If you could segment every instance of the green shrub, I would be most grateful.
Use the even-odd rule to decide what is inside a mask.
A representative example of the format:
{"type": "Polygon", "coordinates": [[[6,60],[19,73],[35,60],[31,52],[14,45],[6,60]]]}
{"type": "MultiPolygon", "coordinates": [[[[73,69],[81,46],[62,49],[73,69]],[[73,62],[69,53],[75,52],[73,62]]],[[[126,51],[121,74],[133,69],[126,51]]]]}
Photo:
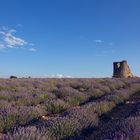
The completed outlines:
{"type": "Polygon", "coordinates": [[[53,125],[52,125],[50,129],[51,129],[51,131],[57,140],[64,139],[68,139],[66,138],[71,137],[75,135],[77,129],[76,124],[73,124],[75,123],[68,120],[66,121],[62,121],[58,122],[53,125]]]}
{"type": "Polygon", "coordinates": [[[51,100],[46,102],[45,105],[46,111],[49,113],[53,113],[54,114],[59,113],[66,110],[68,107],[68,105],[63,101],[59,99],[57,100],[51,100]]]}
{"type": "Polygon", "coordinates": [[[0,132],[2,132],[6,129],[8,129],[12,127],[12,125],[13,127],[16,122],[16,116],[13,114],[9,114],[5,116],[0,118],[0,132]]]}
{"type": "Polygon", "coordinates": [[[66,102],[71,106],[77,106],[81,104],[79,103],[82,103],[85,99],[85,97],[81,96],[78,96],[74,97],[70,97],[66,99],[66,102]]]}
{"type": "Polygon", "coordinates": [[[10,76],[10,79],[17,79],[17,77],[15,76],[10,76]]]}

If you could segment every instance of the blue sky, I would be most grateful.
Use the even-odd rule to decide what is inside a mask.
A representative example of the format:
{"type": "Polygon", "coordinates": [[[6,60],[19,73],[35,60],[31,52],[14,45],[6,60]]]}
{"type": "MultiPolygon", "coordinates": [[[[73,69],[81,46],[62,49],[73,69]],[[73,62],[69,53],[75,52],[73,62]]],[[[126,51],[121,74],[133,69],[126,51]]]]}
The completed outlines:
{"type": "Polygon", "coordinates": [[[0,3],[0,76],[3,77],[12,75],[23,76],[28,76],[28,75],[36,77],[53,76],[63,76],[61,75],[76,77],[108,77],[112,75],[112,65],[113,61],[128,60],[134,74],[140,76],[140,54],[139,56],[140,48],[140,0],[1,0],[0,3]]]}

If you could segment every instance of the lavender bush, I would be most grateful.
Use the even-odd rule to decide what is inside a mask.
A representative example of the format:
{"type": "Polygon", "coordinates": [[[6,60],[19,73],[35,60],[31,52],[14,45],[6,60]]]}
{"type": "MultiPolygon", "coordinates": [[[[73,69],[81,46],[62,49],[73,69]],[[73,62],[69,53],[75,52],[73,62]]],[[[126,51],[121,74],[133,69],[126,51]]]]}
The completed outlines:
{"type": "MultiPolygon", "coordinates": [[[[84,129],[91,128],[97,128],[100,116],[110,111],[118,105],[118,104],[123,103],[136,93],[140,91],[140,78],[124,79],[119,79],[114,78],[110,79],[106,78],[100,79],[38,79],[24,78],[22,79],[0,79],[0,132],[5,133],[5,139],[9,140],[28,139],[34,140],[43,139],[54,140],[65,139],[74,138],[75,135],[81,134],[84,129]],[[43,120],[41,116],[48,116],[48,118],[43,120]],[[35,124],[34,120],[38,121],[35,124]]],[[[139,128],[136,122],[139,122],[139,110],[137,107],[135,114],[138,116],[130,116],[130,118],[116,123],[112,122],[107,125],[112,127],[106,132],[103,131],[101,138],[108,138],[108,136],[112,139],[139,139],[139,135],[135,134],[139,128]],[[131,137],[128,133],[131,129],[135,132],[131,137]],[[124,129],[124,127],[124,125],[129,125],[128,129],[124,129]],[[127,131],[122,131],[123,129],[127,131]]]]}

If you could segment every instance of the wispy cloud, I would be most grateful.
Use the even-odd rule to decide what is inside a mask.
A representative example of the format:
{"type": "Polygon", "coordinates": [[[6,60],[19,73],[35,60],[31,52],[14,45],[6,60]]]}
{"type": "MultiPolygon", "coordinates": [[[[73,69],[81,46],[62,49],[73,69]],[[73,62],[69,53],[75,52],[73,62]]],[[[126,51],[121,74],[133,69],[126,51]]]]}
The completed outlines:
{"type": "Polygon", "coordinates": [[[27,42],[23,39],[19,37],[17,37],[13,34],[17,31],[14,29],[7,30],[7,29],[3,27],[3,29],[4,30],[0,31],[1,37],[1,46],[5,46],[2,48],[15,48],[26,45],[27,44],[29,43],[27,42]]]}
{"type": "Polygon", "coordinates": [[[0,49],[4,49],[5,48],[4,44],[1,44],[0,42],[0,49]]]}
{"type": "Polygon", "coordinates": [[[4,47],[14,48],[26,45],[27,43],[24,39],[14,36],[13,33],[17,31],[14,30],[10,30],[7,32],[0,32],[2,35],[2,39],[4,44],[2,44],[6,46],[4,47]]]}
{"type": "Polygon", "coordinates": [[[34,52],[36,52],[38,50],[34,48],[29,48],[29,51],[34,52]]]}
{"type": "Polygon", "coordinates": [[[102,39],[96,39],[98,40],[93,40],[96,44],[100,44],[104,45],[113,46],[115,44],[113,42],[109,42],[101,40],[102,39]]]}
{"type": "Polygon", "coordinates": [[[65,75],[61,74],[54,74],[50,76],[45,74],[44,77],[49,78],[72,78],[72,76],[65,75]]]}
{"type": "Polygon", "coordinates": [[[98,40],[94,40],[95,43],[99,43],[99,44],[103,43],[103,41],[99,39],[98,40]]]}
{"type": "Polygon", "coordinates": [[[110,55],[114,55],[112,54],[116,53],[115,50],[105,50],[99,53],[97,53],[93,56],[102,57],[106,57],[110,55]]]}
{"type": "Polygon", "coordinates": [[[23,27],[23,25],[21,24],[17,24],[17,27],[23,27]]]}
{"type": "MultiPolygon", "coordinates": [[[[15,35],[17,32],[15,29],[9,29],[8,27],[2,26],[0,32],[0,49],[11,48],[22,48],[27,45],[29,46],[33,46],[32,44],[34,43],[29,43],[24,39],[20,37],[15,35]]],[[[30,51],[35,51],[35,50],[34,48],[30,48],[30,51]]]]}

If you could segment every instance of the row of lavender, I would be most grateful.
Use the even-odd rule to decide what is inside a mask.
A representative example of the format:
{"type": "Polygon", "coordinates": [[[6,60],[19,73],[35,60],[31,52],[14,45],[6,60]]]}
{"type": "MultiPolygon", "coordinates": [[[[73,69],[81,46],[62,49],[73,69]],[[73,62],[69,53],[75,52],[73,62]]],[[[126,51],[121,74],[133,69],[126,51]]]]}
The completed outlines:
{"type": "Polygon", "coordinates": [[[9,92],[10,97],[1,99],[2,102],[1,107],[1,131],[5,130],[7,132],[9,128],[16,127],[14,131],[9,131],[5,137],[5,139],[15,140],[18,139],[42,139],[40,140],[46,139],[50,140],[57,139],[64,139],[71,138],[82,131],[82,130],[90,127],[94,127],[98,126],[98,122],[99,116],[106,112],[110,111],[113,108],[118,104],[129,98],[133,94],[140,90],[140,79],[78,79],[61,79],[49,80],[43,79],[25,80],[21,80],[7,81],[10,82],[3,87],[2,91],[8,90],[5,88],[14,88],[10,94],[9,92]],[[56,117],[48,121],[40,119],[37,123],[30,126],[18,127],[21,125],[25,125],[30,121],[42,115],[50,114],[51,113],[61,113],[60,117],[56,117]],[[23,102],[20,104],[19,100],[26,98],[32,102],[23,102]],[[94,101],[86,102],[92,97],[96,98],[94,101]],[[20,88],[28,91],[25,93],[21,93],[20,88]],[[77,105],[82,105],[78,108],[72,108],[77,105]],[[10,83],[15,85],[6,86],[10,83]],[[4,102],[8,102],[7,106],[4,102]],[[17,81],[19,85],[16,85],[17,81]],[[20,84],[26,84],[23,86],[20,84]],[[87,104],[82,104],[84,102],[87,104]],[[32,101],[33,99],[36,101],[32,101]]]}
{"type": "Polygon", "coordinates": [[[100,127],[100,131],[92,134],[90,137],[84,139],[86,140],[90,140],[88,139],[95,140],[100,140],[98,139],[103,140],[107,139],[110,140],[139,140],[140,138],[140,103],[139,101],[136,105],[134,110],[129,115],[129,116],[120,120],[121,119],[117,120],[113,120],[109,122],[104,126],[101,129],[100,127]]]}
{"type": "Polygon", "coordinates": [[[68,79],[21,79],[3,80],[4,79],[0,80],[0,132],[6,131],[6,129],[9,129],[16,126],[23,125],[27,123],[33,119],[43,115],[62,112],[73,106],[76,106],[87,100],[91,97],[99,97],[103,95],[104,94],[109,93],[117,88],[120,88],[127,85],[128,84],[132,82],[130,81],[123,80],[103,79],[68,79]]]}

